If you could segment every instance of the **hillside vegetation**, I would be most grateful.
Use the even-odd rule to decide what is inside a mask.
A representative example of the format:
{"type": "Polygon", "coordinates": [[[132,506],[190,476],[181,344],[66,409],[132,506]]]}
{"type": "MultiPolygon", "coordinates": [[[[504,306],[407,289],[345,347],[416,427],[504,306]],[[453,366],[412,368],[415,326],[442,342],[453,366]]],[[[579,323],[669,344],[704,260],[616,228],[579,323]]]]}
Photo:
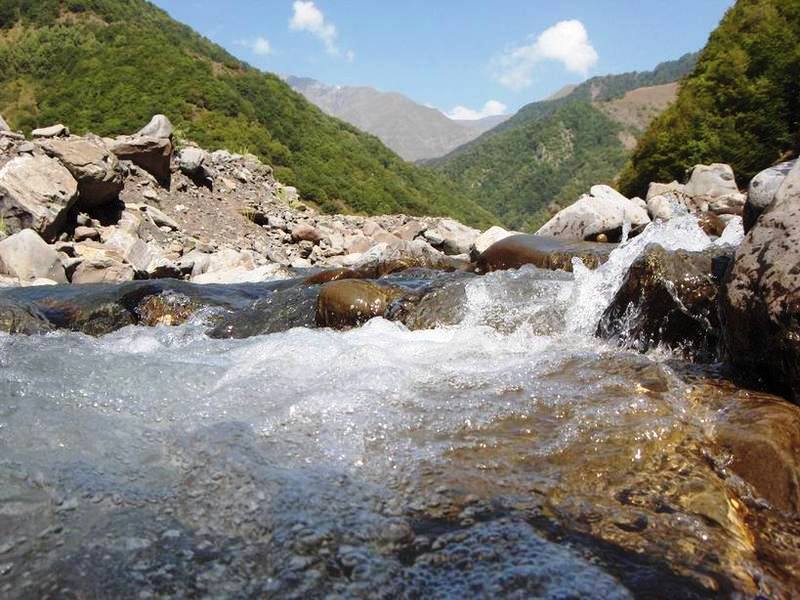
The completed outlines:
{"type": "Polygon", "coordinates": [[[623,191],[630,195],[643,193],[650,181],[683,180],[687,168],[698,163],[722,162],[731,164],[742,187],[758,171],[788,155],[800,152],[800,0],[739,0],[712,34],[693,71],[683,84],[676,102],[653,122],[642,138],[620,180],[623,191]]]}
{"type": "Polygon", "coordinates": [[[166,113],[183,136],[206,147],[253,153],[275,167],[276,176],[286,184],[298,186],[303,196],[328,211],[348,211],[371,214],[397,212],[451,216],[472,224],[485,225],[494,218],[438,174],[405,163],[374,137],[323,113],[275,76],[251,68],[144,0],[0,0],[0,111],[13,127],[27,130],[61,121],[78,133],[92,131],[103,136],[136,131],[156,113],[166,113]]]}
{"type": "Polygon", "coordinates": [[[529,104],[513,117],[493,130],[432,164],[436,168],[480,198],[483,206],[494,213],[509,227],[535,231],[558,209],[572,202],[592,185],[614,180],[625,164],[633,141],[642,133],[642,125],[646,124],[674,98],[675,88],[666,84],[674,82],[691,70],[697,55],[689,54],[676,61],[666,62],[650,72],[638,72],[592,78],[577,87],[564,97],[529,104]],[[650,90],[632,99],[625,94],[643,88],[650,90]]]}

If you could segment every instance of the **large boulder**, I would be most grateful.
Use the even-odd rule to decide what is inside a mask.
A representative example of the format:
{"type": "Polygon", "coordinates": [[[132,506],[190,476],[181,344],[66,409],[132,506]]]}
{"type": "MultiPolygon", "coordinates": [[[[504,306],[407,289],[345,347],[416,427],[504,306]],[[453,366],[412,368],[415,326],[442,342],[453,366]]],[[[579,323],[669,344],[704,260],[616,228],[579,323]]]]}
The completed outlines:
{"type": "Polygon", "coordinates": [[[426,239],[433,245],[449,255],[460,255],[469,253],[473,245],[481,233],[477,230],[462,224],[452,219],[441,219],[435,226],[427,229],[424,233],[426,239]]]}
{"type": "Polygon", "coordinates": [[[476,238],[470,250],[470,258],[474,261],[486,250],[495,243],[513,235],[519,235],[519,232],[508,231],[501,227],[497,226],[492,226],[476,238]]]}
{"type": "Polygon", "coordinates": [[[722,320],[724,345],[729,362],[735,367],[737,375],[754,383],[762,383],[768,389],[800,403],[800,162],[793,167],[784,181],[774,200],[763,212],[738,249],[722,295],[720,315],[722,320]]]}
{"type": "Polygon", "coordinates": [[[717,276],[732,255],[733,251],[717,247],[705,252],[669,251],[658,245],[652,244],[631,265],[621,286],[603,315],[597,329],[597,335],[643,352],[660,345],[702,360],[712,360],[716,358],[719,335],[719,323],[717,315],[717,302],[720,286],[717,276]]]}
{"type": "Polygon", "coordinates": [[[515,269],[529,263],[542,269],[573,271],[572,258],[580,258],[588,268],[596,268],[606,261],[610,253],[617,246],[613,244],[569,241],[538,235],[520,234],[507,237],[495,243],[479,256],[477,263],[478,271],[484,273],[498,270],[515,269]]]}
{"type": "Polygon", "coordinates": [[[43,141],[40,146],[48,155],[57,159],[65,166],[77,181],[80,195],[79,203],[81,207],[91,209],[117,199],[123,188],[123,176],[116,156],[109,151],[99,138],[90,138],[59,138],[43,141]]]}
{"type": "Polygon", "coordinates": [[[690,178],[685,187],[686,194],[691,198],[697,212],[711,211],[717,214],[741,214],[745,201],[745,196],[739,192],[733,171],[729,164],[715,163],[710,165],[697,165],[693,168],[690,178]]]}
{"type": "Polygon", "coordinates": [[[159,114],[153,116],[149,123],[135,134],[136,137],[149,137],[167,139],[171,139],[173,135],[174,129],[170,121],[165,115],[159,114]]]}
{"type": "Polygon", "coordinates": [[[71,283],[76,284],[119,283],[134,280],[135,272],[131,266],[109,258],[104,259],[94,259],[81,262],[76,269],[72,276],[71,283]]]}
{"type": "Polygon", "coordinates": [[[536,235],[555,237],[576,241],[595,240],[602,235],[606,240],[617,241],[621,238],[624,224],[629,223],[633,229],[647,225],[650,221],[647,211],[638,203],[628,199],[608,186],[596,185],[591,188],[590,193],[583,196],[573,204],[559,212],[538,231],[536,235]]]}
{"type": "Polygon", "coordinates": [[[39,279],[48,279],[60,283],[67,283],[64,268],[55,249],[47,244],[37,233],[30,229],[25,229],[7,238],[0,243],[0,274],[5,274],[17,278],[22,282],[29,282],[39,279]]]}
{"type": "Polygon", "coordinates": [[[749,231],[756,222],[761,214],[771,203],[789,173],[799,161],[796,160],[784,162],[760,172],[750,182],[747,198],[742,215],[745,232],[749,231]]]}
{"type": "Polygon", "coordinates": [[[62,124],[58,124],[51,126],[32,130],[32,138],[38,139],[60,137],[68,137],[70,133],[69,129],[62,124]]]}
{"type": "Polygon", "coordinates": [[[149,173],[161,184],[167,186],[171,177],[170,162],[173,149],[172,141],[168,138],[145,136],[119,138],[111,144],[111,151],[121,160],[128,160],[149,173]]]}
{"type": "Polygon", "coordinates": [[[78,199],[78,184],[68,170],[57,161],[45,156],[22,156],[12,160],[0,170],[0,215],[8,232],[15,232],[31,227],[47,241],[52,241],[61,233],[69,212],[78,199]]]}
{"type": "Polygon", "coordinates": [[[398,288],[378,285],[374,282],[357,279],[345,279],[326,283],[321,287],[317,303],[316,316],[316,324],[321,327],[342,328],[358,326],[372,318],[384,315],[391,302],[403,296],[404,292],[398,288]]]}

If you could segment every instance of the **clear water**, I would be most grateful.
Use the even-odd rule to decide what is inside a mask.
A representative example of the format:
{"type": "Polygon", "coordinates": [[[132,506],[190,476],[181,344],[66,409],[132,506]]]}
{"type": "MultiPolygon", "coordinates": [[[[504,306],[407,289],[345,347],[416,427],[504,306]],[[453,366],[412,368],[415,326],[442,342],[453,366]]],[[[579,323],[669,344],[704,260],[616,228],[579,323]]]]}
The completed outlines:
{"type": "Polygon", "coordinates": [[[744,507],[753,490],[717,470],[709,433],[724,411],[713,401],[698,402],[698,391],[721,400],[740,391],[710,392],[662,350],[644,356],[604,345],[590,334],[633,260],[649,242],[697,251],[712,243],[690,217],[654,226],[615,252],[608,264],[593,272],[577,266],[574,277],[527,268],[479,277],[467,283],[465,317],[460,325],[416,332],[379,318],[351,331],[299,329],[241,340],[208,339],[202,317],[177,328],[130,327],[98,339],[74,333],[0,337],[0,593],[5,597],[379,597],[384,598],[714,596],[793,595],[791,568],[768,569],[760,560],[744,507]]]}

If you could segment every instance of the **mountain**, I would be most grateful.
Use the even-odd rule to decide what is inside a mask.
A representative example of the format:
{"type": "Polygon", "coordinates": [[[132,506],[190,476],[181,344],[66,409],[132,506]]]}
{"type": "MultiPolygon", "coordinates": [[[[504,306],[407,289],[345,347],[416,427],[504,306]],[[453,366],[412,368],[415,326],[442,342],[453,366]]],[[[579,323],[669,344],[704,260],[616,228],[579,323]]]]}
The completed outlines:
{"type": "Polygon", "coordinates": [[[741,187],[762,169],[788,156],[800,154],[800,10],[800,0],[739,0],[727,13],[701,53],[696,67],[683,84],[675,104],[654,121],[644,135],[620,179],[621,188],[630,194],[643,192],[650,181],[684,180],[686,169],[697,163],[723,162],[731,165],[741,187]]]}
{"type": "Polygon", "coordinates": [[[487,224],[493,218],[441,175],[410,165],[384,146],[378,139],[320,111],[278,77],[250,67],[144,0],[0,0],[0,112],[13,127],[28,130],[62,121],[78,134],[91,130],[103,136],[136,131],[156,113],[165,113],[178,128],[180,137],[193,140],[205,147],[252,153],[275,167],[276,178],[299,189],[303,196],[327,211],[448,215],[473,224],[487,224]]]}
{"type": "Polygon", "coordinates": [[[572,202],[592,185],[613,180],[624,166],[631,149],[651,120],[675,100],[679,79],[692,70],[696,54],[688,54],[678,60],[661,64],[652,71],[595,77],[571,89],[562,90],[549,99],[527,105],[511,118],[445,157],[432,162],[433,167],[469,190],[508,227],[534,231],[561,207],[572,202]]]}
{"type": "Polygon", "coordinates": [[[505,120],[508,116],[498,116],[472,121],[450,119],[438,110],[418,104],[402,94],[380,91],[374,88],[361,86],[330,86],[309,78],[288,77],[287,83],[326,113],[339,118],[377,137],[407,161],[417,161],[439,157],[472,140],[505,120]]]}

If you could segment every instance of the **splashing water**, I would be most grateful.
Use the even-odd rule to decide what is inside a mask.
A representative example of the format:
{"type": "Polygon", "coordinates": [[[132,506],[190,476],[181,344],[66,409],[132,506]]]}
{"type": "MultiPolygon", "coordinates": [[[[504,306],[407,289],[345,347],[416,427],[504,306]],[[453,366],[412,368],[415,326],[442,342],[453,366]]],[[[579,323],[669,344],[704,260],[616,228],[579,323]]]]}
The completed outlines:
{"type": "MultiPolygon", "coordinates": [[[[613,597],[648,596],[703,597],[733,590],[746,594],[790,589],[762,570],[736,489],[714,469],[706,433],[720,416],[709,402],[695,403],[695,389],[659,355],[645,356],[605,346],[590,335],[630,264],[649,243],[698,251],[713,243],[689,217],[655,224],[613,252],[607,264],[592,273],[578,263],[574,275],[527,268],[471,279],[464,287],[464,319],[457,325],[418,332],[379,318],[346,333],[302,328],[240,340],[210,340],[200,319],[176,328],[127,328],[99,339],[64,331],[44,337],[0,336],[0,590],[5,597],[59,596],[370,597],[613,597]]],[[[732,243],[741,234],[733,229],[720,238],[732,243]]]]}

